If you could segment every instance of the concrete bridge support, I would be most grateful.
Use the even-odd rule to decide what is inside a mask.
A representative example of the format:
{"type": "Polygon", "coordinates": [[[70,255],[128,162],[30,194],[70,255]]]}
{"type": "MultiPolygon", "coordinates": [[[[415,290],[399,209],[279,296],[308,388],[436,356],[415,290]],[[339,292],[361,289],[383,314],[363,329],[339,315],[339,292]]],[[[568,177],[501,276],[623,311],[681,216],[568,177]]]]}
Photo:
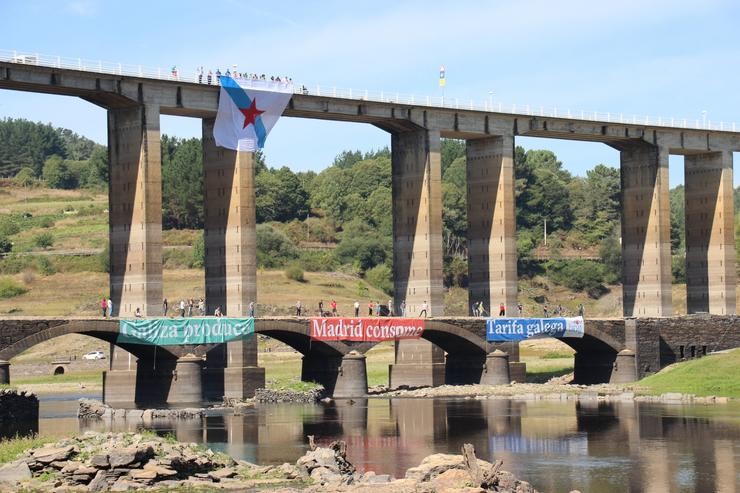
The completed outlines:
{"type": "Polygon", "coordinates": [[[151,104],[108,110],[109,174],[110,178],[109,187],[110,287],[114,315],[132,317],[137,307],[147,316],[161,315],[162,291],[162,229],[161,224],[162,208],[161,153],[160,147],[159,106],[151,104]]]}
{"type": "Polygon", "coordinates": [[[0,385],[6,385],[10,384],[10,363],[4,360],[0,360],[0,385]]]}
{"type": "Polygon", "coordinates": [[[339,398],[367,396],[367,387],[366,356],[353,351],[343,356],[329,356],[321,354],[308,354],[303,356],[301,381],[312,381],[323,385],[328,395],[339,398]]]}
{"type": "Polygon", "coordinates": [[[509,369],[509,355],[498,349],[487,355],[484,369],[479,382],[484,385],[508,385],[511,381],[509,369]]]}
{"type": "Polygon", "coordinates": [[[472,316],[472,303],[482,301],[491,315],[496,315],[500,303],[504,303],[508,314],[514,314],[517,302],[517,268],[514,159],[514,139],[511,135],[466,141],[467,183],[469,290],[468,310],[472,316]]]}
{"type": "MultiPolygon", "coordinates": [[[[214,119],[204,119],[202,126],[203,158],[205,187],[204,196],[204,220],[205,260],[206,310],[211,315],[218,306],[226,316],[241,317],[248,316],[249,302],[256,302],[256,218],[254,176],[254,155],[250,152],[239,152],[219,147],[215,143],[213,132],[214,119]]],[[[224,397],[241,399],[252,397],[256,388],[264,387],[264,370],[257,366],[257,338],[252,338],[228,343],[224,363],[224,397]]],[[[214,354],[209,360],[209,367],[215,370],[219,365],[214,354]]]]}
{"type": "Polygon", "coordinates": [[[733,179],[733,162],[732,153],[723,151],[703,154],[685,155],[685,206],[687,305],[688,313],[708,312],[714,314],[736,314],[736,272],[734,232],[733,179]]]}
{"type": "Polygon", "coordinates": [[[670,215],[669,198],[668,163],[669,152],[667,148],[652,145],[641,142],[620,144],[622,195],[622,225],[623,309],[625,317],[663,317],[672,315],[671,296],[670,215]]]}
{"type": "Polygon", "coordinates": [[[110,358],[109,369],[103,372],[103,401],[107,403],[132,403],[136,402],[137,369],[138,365],[137,358],[130,353],[113,344],[110,344],[110,358]]]}
{"type": "MultiPolygon", "coordinates": [[[[419,130],[393,134],[392,141],[393,237],[394,241],[394,301],[397,307],[405,300],[407,316],[420,316],[423,303],[427,303],[427,316],[438,316],[443,314],[442,222],[440,136],[438,131],[419,130]]],[[[420,386],[436,386],[444,383],[444,352],[427,341],[398,341],[396,345],[395,362],[390,369],[390,387],[397,387],[401,385],[420,386]]]]}

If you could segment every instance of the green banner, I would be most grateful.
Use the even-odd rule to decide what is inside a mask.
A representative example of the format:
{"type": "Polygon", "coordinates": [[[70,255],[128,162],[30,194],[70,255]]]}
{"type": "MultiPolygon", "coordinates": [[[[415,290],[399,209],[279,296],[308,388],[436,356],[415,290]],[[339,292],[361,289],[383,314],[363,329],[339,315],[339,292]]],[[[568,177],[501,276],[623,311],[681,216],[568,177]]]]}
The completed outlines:
{"type": "Polygon", "coordinates": [[[221,343],[245,337],[255,332],[254,318],[234,318],[218,317],[216,318],[156,318],[125,320],[120,320],[120,332],[117,343],[157,345],[161,346],[168,345],[208,344],[221,343]]]}

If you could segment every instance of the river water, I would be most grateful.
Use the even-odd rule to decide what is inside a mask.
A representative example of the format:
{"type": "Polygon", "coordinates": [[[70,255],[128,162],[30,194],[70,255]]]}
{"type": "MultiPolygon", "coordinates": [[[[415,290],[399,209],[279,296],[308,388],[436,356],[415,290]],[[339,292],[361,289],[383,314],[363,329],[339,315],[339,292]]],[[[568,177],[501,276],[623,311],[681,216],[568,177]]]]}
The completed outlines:
{"type": "MultiPolygon", "coordinates": [[[[161,434],[172,433],[181,441],[202,443],[240,459],[260,464],[277,464],[294,461],[306,451],[306,435],[314,435],[320,444],[339,439],[347,441],[349,460],[360,469],[402,477],[406,469],[419,464],[424,457],[434,453],[459,453],[463,443],[473,443],[478,457],[490,461],[502,458],[505,468],[544,492],[567,492],[573,489],[601,493],[644,492],[707,492],[734,493],[740,491],[740,404],[705,406],[666,405],[628,402],[586,405],[572,401],[529,401],[458,399],[341,399],[326,405],[263,404],[239,416],[217,411],[202,420],[154,421],[147,426],[161,434]]],[[[86,430],[134,431],[142,425],[123,421],[78,422],[76,415],[78,396],[41,397],[39,432],[43,435],[67,435],[86,430]]]]}

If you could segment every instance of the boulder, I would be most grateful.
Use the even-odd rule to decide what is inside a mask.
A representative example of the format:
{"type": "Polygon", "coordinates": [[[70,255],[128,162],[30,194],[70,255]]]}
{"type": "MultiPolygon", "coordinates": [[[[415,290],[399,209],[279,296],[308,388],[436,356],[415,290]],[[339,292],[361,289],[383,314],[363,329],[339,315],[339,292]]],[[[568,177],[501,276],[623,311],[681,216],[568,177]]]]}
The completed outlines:
{"type": "Polygon", "coordinates": [[[63,447],[45,447],[37,449],[32,452],[32,458],[36,461],[43,464],[49,464],[56,461],[65,461],[71,456],[74,451],[74,446],[70,445],[63,447]]]}
{"type": "Polygon", "coordinates": [[[11,462],[0,467],[0,483],[9,483],[11,484],[31,479],[32,475],[30,470],[26,462],[22,460],[11,462]]]}

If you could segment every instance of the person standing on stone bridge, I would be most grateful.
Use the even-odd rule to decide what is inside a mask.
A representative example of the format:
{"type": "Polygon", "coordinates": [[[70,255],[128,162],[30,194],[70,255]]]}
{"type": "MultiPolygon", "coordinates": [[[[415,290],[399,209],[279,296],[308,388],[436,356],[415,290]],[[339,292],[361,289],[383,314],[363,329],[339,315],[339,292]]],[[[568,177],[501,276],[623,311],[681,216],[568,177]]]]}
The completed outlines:
{"type": "Polygon", "coordinates": [[[104,297],[101,299],[100,306],[102,313],[102,315],[105,319],[107,312],[107,302],[105,297],[104,297]]]}
{"type": "Polygon", "coordinates": [[[422,314],[425,319],[427,316],[427,311],[428,307],[426,299],[422,304],[421,309],[419,316],[420,316],[421,318],[422,314]]]}

